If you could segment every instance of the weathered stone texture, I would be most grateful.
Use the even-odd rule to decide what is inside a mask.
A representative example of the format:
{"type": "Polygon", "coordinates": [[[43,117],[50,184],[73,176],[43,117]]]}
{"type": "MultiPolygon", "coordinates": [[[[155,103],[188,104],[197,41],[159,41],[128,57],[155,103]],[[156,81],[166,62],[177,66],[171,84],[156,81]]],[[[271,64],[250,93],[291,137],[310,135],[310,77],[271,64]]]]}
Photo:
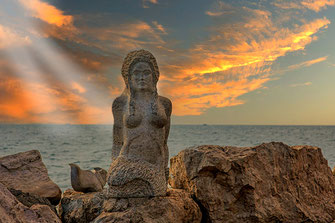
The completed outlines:
{"type": "Polygon", "coordinates": [[[52,204],[58,204],[61,197],[61,191],[59,187],[53,182],[51,180],[48,175],[48,171],[42,161],[41,154],[36,149],[31,151],[23,152],[3,157],[0,158],[0,182],[8,188],[19,190],[26,193],[34,194],[43,198],[49,199],[52,204]]]}
{"type": "Polygon", "coordinates": [[[169,99],[158,95],[157,88],[157,84],[159,77],[159,71],[156,59],[149,51],[143,50],[136,50],[129,53],[124,60],[122,67],[122,75],[124,79],[126,87],[122,94],[113,101],[112,110],[114,119],[113,136],[112,161],[108,173],[109,196],[117,198],[142,197],[165,196],[167,191],[168,165],[169,153],[168,155],[167,139],[169,134],[170,124],[170,118],[172,110],[172,104],[169,99]]]}
{"type": "Polygon", "coordinates": [[[195,198],[202,209],[205,222],[317,222],[332,222],[335,218],[335,180],[329,167],[319,148],[308,146],[297,146],[291,147],[281,143],[274,142],[246,148],[211,146],[199,146],[184,150],[170,160],[170,183],[173,188],[184,189],[190,192],[195,198]]]}
{"type": "Polygon", "coordinates": [[[14,222],[23,223],[61,223],[61,222],[57,215],[51,210],[49,206],[45,205],[36,204],[29,208],[18,201],[15,197],[4,185],[0,183],[0,223],[10,223],[14,222]]]}
{"type": "Polygon", "coordinates": [[[70,223],[83,223],[90,222],[96,218],[102,211],[102,208],[101,208],[105,198],[104,192],[97,192],[87,193],[77,192],[71,189],[67,189],[63,194],[61,202],[61,218],[63,222],[70,223]]]}
{"type": "Polygon", "coordinates": [[[106,192],[81,193],[71,190],[67,190],[64,194],[61,202],[62,208],[62,219],[64,223],[80,223],[93,222],[97,223],[118,222],[133,222],[186,223],[194,223],[201,222],[201,212],[199,208],[187,192],[180,190],[169,190],[166,197],[138,198],[108,198],[106,192]]]}

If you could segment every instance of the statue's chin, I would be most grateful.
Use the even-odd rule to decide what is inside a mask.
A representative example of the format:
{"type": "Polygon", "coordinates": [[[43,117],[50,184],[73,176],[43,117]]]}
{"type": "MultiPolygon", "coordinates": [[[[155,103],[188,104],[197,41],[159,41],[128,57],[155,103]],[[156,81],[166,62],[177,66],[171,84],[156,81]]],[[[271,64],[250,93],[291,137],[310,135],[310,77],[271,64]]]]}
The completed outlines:
{"type": "Polygon", "coordinates": [[[144,86],[142,87],[138,87],[136,90],[139,92],[152,92],[152,89],[150,87],[144,86]]]}

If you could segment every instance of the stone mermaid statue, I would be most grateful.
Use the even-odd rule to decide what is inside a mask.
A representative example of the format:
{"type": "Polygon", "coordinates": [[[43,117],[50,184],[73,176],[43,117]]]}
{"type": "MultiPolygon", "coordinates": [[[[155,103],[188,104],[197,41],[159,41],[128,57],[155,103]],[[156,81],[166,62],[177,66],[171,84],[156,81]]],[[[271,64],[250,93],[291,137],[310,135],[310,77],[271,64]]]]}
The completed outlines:
{"type": "Polygon", "coordinates": [[[108,174],[108,182],[109,186],[108,193],[110,197],[142,197],[165,196],[167,191],[168,167],[169,156],[167,142],[170,126],[170,119],[172,108],[172,104],[169,99],[158,95],[156,86],[159,78],[159,70],[156,60],[152,54],[145,50],[137,50],[129,53],[125,58],[122,67],[122,76],[126,86],[124,92],[113,101],[112,109],[114,120],[112,158],[112,162],[108,174]]]}

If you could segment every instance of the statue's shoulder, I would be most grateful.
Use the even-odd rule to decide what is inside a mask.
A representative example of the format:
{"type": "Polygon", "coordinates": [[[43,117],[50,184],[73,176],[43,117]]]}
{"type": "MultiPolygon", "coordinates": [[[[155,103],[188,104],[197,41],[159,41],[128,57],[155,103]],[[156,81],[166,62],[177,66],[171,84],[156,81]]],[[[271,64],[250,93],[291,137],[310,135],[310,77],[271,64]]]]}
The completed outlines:
{"type": "Polygon", "coordinates": [[[169,111],[170,114],[172,110],[172,104],[171,100],[163,96],[159,96],[159,99],[162,104],[163,105],[165,109],[169,111]]]}
{"type": "Polygon", "coordinates": [[[118,111],[122,111],[127,101],[127,97],[124,95],[122,95],[116,98],[115,99],[113,102],[112,107],[113,112],[118,111]]]}

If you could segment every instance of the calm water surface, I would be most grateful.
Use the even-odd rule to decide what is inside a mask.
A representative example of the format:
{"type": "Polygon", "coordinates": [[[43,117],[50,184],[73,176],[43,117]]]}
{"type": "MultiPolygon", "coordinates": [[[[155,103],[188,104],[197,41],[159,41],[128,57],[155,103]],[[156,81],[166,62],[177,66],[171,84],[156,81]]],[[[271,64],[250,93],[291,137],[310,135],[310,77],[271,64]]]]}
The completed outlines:
{"type": "MultiPolygon", "coordinates": [[[[86,170],[95,167],[101,167],[108,170],[112,145],[112,125],[0,125],[0,156],[3,156],[29,150],[36,149],[40,151],[42,155],[43,161],[46,165],[51,179],[60,186],[62,190],[70,188],[70,170],[69,163],[76,163],[86,170]]],[[[289,145],[297,145],[306,144],[320,147],[325,157],[328,161],[330,167],[335,166],[335,126],[230,126],[208,125],[172,125],[168,142],[170,157],[174,156],[180,151],[190,146],[206,144],[241,146],[254,146],[264,142],[279,141],[283,142],[289,145]]]]}

